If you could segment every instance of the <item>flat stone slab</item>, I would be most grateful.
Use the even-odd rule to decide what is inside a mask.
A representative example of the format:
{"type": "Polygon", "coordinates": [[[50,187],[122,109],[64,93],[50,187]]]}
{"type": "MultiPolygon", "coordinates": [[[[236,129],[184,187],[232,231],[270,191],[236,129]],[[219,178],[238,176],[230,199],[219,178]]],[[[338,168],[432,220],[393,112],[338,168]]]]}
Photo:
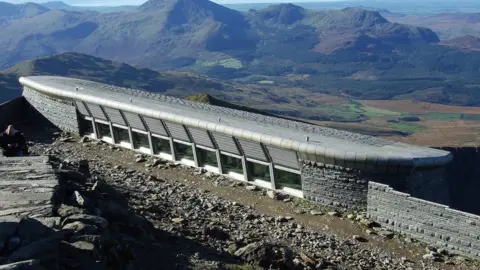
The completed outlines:
{"type": "Polygon", "coordinates": [[[0,224],[6,222],[5,217],[11,219],[15,217],[34,217],[36,218],[47,217],[51,215],[53,206],[51,202],[56,187],[59,183],[59,179],[52,167],[48,162],[48,157],[42,156],[37,157],[16,157],[14,158],[0,157],[0,224]]]}

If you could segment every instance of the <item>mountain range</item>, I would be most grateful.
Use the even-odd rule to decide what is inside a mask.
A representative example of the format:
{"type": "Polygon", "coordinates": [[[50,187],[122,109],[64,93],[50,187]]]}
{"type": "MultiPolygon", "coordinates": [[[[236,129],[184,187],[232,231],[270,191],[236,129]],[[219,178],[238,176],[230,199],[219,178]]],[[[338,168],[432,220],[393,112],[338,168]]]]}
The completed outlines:
{"type": "Polygon", "coordinates": [[[291,4],[274,5],[261,9],[242,12],[205,0],[151,0],[134,10],[126,12],[102,13],[87,11],[52,9],[34,4],[27,4],[29,12],[21,12],[20,6],[1,18],[0,31],[5,38],[0,39],[0,67],[7,68],[23,61],[65,52],[76,52],[156,70],[173,70],[195,72],[220,79],[241,83],[255,84],[261,87],[267,84],[282,87],[300,87],[312,92],[361,99],[395,99],[406,98],[450,104],[469,105],[480,105],[478,70],[480,66],[480,53],[441,44],[438,35],[428,28],[390,22],[377,11],[357,8],[324,11],[310,10],[291,4]]]}
{"type": "Polygon", "coordinates": [[[377,12],[351,8],[330,12],[311,11],[289,4],[276,5],[262,10],[243,13],[225,7],[206,0],[150,0],[132,12],[100,14],[92,12],[80,12],[54,9],[36,11],[37,16],[17,16],[0,28],[3,34],[12,38],[0,41],[0,48],[6,52],[0,62],[5,67],[36,56],[42,56],[67,51],[75,51],[153,68],[159,68],[194,64],[198,60],[227,59],[231,57],[240,62],[247,62],[257,55],[263,55],[262,48],[269,50],[278,45],[291,49],[295,48],[305,53],[313,51],[330,53],[339,50],[352,48],[372,50],[372,46],[379,50],[391,49],[393,43],[438,42],[438,37],[429,29],[389,23],[377,12]]]}

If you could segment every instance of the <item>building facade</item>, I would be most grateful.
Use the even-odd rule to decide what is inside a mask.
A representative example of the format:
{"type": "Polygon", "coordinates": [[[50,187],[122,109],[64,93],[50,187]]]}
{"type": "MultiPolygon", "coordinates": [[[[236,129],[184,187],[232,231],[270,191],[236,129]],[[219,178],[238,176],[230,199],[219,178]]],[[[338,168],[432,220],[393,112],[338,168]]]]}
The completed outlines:
{"type": "Polygon", "coordinates": [[[375,181],[430,201],[448,204],[448,191],[443,171],[445,166],[452,158],[449,152],[423,147],[414,146],[289,120],[187,101],[167,96],[132,89],[128,89],[82,80],[62,77],[34,76],[21,78],[20,83],[24,86],[23,96],[41,115],[59,128],[95,138],[113,144],[167,160],[176,161],[189,166],[197,167],[266,188],[280,191],[321,204],[345,208],[366,208],[369,182],[375,181]]]}

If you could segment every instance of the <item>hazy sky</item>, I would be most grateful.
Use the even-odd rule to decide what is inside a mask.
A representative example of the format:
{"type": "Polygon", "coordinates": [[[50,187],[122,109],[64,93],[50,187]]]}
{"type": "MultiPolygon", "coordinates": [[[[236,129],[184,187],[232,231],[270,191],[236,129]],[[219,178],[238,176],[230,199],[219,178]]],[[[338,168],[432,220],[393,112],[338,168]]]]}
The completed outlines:
{"type": "MultiPolygon", "coordinates": [[[[94,5],[98,6],[105,5],[111,6],[124,5],[138,5],[147,1],[145,0],[63,0],[65,3],[73,5],[94,5]]],[[[341,0],[212,0],[215,2],[224,4],[239,3],[265,3],[282,2],[286,3],[301,2],[320,2],[343,1],[341,0]]],[[[39,3],[53,1],[62,1],[60,0],[29,0],[31,1],[25,0],[6,0],[6,2],[15,3],[35,2],[39,3]]]]}

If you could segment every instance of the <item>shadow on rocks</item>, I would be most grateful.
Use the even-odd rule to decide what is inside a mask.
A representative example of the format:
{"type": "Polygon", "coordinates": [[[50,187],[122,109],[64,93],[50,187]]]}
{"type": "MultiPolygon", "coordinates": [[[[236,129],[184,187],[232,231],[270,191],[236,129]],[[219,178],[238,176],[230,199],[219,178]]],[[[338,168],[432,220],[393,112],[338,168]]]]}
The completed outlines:
{"type": "Polygon", "coordinates": [[[59,250],[56,262],[65,269],[190,269],[198,267],[198,262],[216,262],[207,269],[220,269],[222,264],[242,264],[242,260],[226,252],[216,250],[205,246],[184,236],[174,235],[169,232],[155,228],[150,221],[132,211],[129,206],[128,201],[121,193],[97,176],[92,177],[88,171],[88,161],[65,162],[51,157],[51,164],[57,169],[60,180],[52,201],[54,208],[52,216],[59,218],[58,228],[64,237],[57,242],[59,250]]]}
{"type": "Polygon", "coordinates": [[[24,120],[15,122],[13,124],[19,131],[23,133],[28,143],[34,142],[39,143],[52,144],[55,140],[55,139],[59,137],[62,131],[53,125],[49,122],[45,120],[35,121],[35,119],[25,118],[24,120]]]}

